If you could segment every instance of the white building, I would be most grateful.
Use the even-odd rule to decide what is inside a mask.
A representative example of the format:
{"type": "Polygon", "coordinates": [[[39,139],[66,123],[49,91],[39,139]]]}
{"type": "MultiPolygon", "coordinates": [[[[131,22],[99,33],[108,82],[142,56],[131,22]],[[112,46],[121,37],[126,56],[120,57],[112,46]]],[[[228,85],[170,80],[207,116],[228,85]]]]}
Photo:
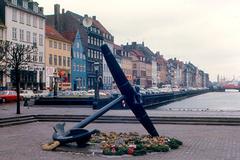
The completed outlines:
{"type": "MultiPolygon", "coordinates": [[[[114,81],[112,76],[107,65],[107,64],[105,60],[105,58],[103,58],[103,89],[112,89],[112,87],[113,81],[114,81]]],[[[114,52],[114,45],[111,43],[105,42],[103,43],[107,44],[112,53],[114,52]]]]}
{"type": "MultiPolygon", "coordinates": [[[[45,23],[45,18],[43,12],[43,8],[38,6],[38,3],[31,0],[0,0],[0,19],[2,19],[3,23],[6,27],[6,40],[27,45],[36,45],[38,53],[34,58],[34,63],[29,64],[26,70],[22,71],[21,76],[21,88],[38,88],[43,89],[45,85],[45,70],[44,66],[45,62],[44,55],[45,23]]],[[[9,77],[5,85],[12,88],[13,82],[9,77]]]]}
{"type": "Polygon", "coordinates": [[[157,72],[158,74],[157,69],[157,64],[156,59],[157,58],[153,57],[152,62],[152,87],[157,87],[158,79],[158,77],[157,72]]]}

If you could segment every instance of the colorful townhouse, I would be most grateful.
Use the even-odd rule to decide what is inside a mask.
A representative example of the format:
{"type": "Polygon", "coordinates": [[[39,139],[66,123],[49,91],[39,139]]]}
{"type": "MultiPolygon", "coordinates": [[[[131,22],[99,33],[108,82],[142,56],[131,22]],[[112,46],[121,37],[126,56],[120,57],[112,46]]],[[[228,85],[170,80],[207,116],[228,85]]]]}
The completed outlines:
{"type": "Polygon", "coordinates": [[[55,82],[55,77],[58,84],[58,90],[67,90],[71,89],[71,42],[63,37],[63,36],[52,27],[46,24],[45,48],[45,56],[46,62],[45,66],[46,70],[46,87],[52,90],[55,82]]]}
{"type": "Polygon", "coordinates": [[[87,81],[86,62],[86,55],[84,54],[84,50],[81,38],[80,32],[78,31],[76,32],[65,32],[63,33],[64,37],[71,41],[72,43],[72,49],[71,64],[72,68],[71,66],[72,79],[71,77],[72,90],[76,91],[77,90],[86,90],[87,88],[87,81]]]}

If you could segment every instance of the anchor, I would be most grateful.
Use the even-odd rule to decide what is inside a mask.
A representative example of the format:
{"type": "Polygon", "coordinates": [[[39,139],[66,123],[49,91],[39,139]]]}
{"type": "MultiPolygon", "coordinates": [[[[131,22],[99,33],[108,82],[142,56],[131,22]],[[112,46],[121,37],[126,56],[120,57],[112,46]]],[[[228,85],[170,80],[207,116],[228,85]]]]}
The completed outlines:
{"type": "Polygon", "coordinates": [[[122,95],[120,96],[102,108],[92,115],[86,118],[77,124],[71,129],[68,131],[64,130],[65,123],[61,123],[57,124],[54,128],[55,132],[52,137],[54,141],[58,141],[57,145],[63,145],[69,143],[76,142],[80,146],[84,146],[90,139],[92,134],[97,133],[99,130],[95,130],[89,131],[83,128],[98,118],[108,111],[113,107],[124,100],[128,106],[134,114],[138,121],[140,122],[150,135],[154,137],[159,135],[148,115],[143,107],[141,96],[139,92],[139,87],[134,87],[130,84],[121,68],[110,50],[106,44],[101,46],[101,49],[107,64],[112,75],[122,95]]]}

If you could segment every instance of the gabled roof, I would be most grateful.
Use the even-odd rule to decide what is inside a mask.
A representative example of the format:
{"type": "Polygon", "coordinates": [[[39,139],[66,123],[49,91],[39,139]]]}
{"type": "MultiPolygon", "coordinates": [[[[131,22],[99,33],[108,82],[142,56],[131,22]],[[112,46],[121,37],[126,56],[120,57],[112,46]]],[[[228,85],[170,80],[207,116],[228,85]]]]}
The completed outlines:
{"type": "Polygon", "coordinates": [[[121,50],[123,50],[123,47],[116,44],[114,44],[114,49],[121,50]]]}
{"type": "Polygon", "coordinates": [[[144,57],[144,53],[138,50],[132,49],[134,50],[131,50],[132,53],[138,57],[144,57]]]}
{"type": "Polygon", "coordinates": [[[71,32],[63,32],[62,35],[68,40],[72,42],[74,42],[77,32],[75,31],[71,32]]]}
{"type": "Polygon", "coordinates": [[[57,40],[69,43],[72,43],[70,41],[66,39],[56,30],[51,26],[47,25],[46,24],[45,31],[46,37],[57,40]]]}
{"type": "Polygon", "coordinates": [[[109,34],[111,35],[105,27],[97,20],[93,19],[93,25],[99,29],[102,33],[109,34]]]}
{"type": "MultiPolygon", "coordinates": [[[[98,20],[94,19],[92,19],[93,23],[93,26],[99,29],[102,33],[109,34],[111,35],[107,30],[98,20]]],[[[70,11],[65,12],[71,15],[76,19],[82,24],[82,22],[84,18],[84,17],[80,15],[70,11]]]]}

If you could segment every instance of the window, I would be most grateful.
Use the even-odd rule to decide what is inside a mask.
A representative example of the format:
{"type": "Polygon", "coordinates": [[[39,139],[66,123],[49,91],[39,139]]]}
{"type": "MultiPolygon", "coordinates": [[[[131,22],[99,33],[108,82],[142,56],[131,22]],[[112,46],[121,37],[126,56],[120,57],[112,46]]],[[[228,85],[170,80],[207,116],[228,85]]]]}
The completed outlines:
{"type": "Polygon", "coordinates": [[[27,25],[31,26],[31,15],[29,14],[26,15],[27,19],[27,25]]]}
{"type": "Polygon", "coordinates": [[[37,27],[37,17],[35,16],[33,16],[33,27],[37,28],[35,27],[37,27]]]}
{"type": "Polygon", "coordinates": [[[42,63],[43,61],[43,57],[41,56],[39,56],[39,62],[42,63]]]}
{"type": "Polygon", "coordinates": [[[57,43],[58,42],[54,41],[54,48],[57,49],[57,43]]]}
{"type": "Polygon", "coordinates": [[[70,67],[70,62],[71,64],[70,57],[66,58],[68,59],[67,62],[67,66],[70,67]]]}
{"type": "Polygon", "coordinates": [[[17,10],[13,8],[12,11],[12,21],[18,22],[17,21],[17,10]]]}
{"type": "Polygon", "coordinates": [[[24,30],[20,29],[20,41],[22,41],[23,43],[24,39],[24,30]]]}
{"type": "Polygon", "coordinates": [[[63,66],[66,66],[66,58],[67,57],[63,56],[63,66]]]}
{"type": "Polygon", "coordinates": [[[28,9],[28,2],[24,0],[23,1],[23,7],[26,9],[28,9]]]}
{"type": "Polygon", "coordinates": [[[63,49],[66,50],[66,44],[64,42],[63,47],[63,49]]]}
{"type": "Polygon", "coordinates": [[[62,49],[62,44],[63,43],[59,42],[58,47],[60,49],[62,49]]]}
{"type": "Polygon", "coordinates": [[[36,62],[37,62],[37,55],[33,55],[33,61],[36,62]]]}
{"type": "Polygon", "coordinates": [[[20,10],[20,23],[24,24],[24,12],[21,12],[20,10]]]}
{"type": "Polygon", "coordinates": [[[77,65],[73,64],[73,71],[76,71],[76,66],[77,65]]]}
{"type": "Polygon", "coordinates": [[[17,28],[14,28],[13,26],[12,31],[12,40],[17,40],[17,28]]]}
{"type": "Polygon", "coordinates": [[[57,57],[58,56],[54,55],[54,65],[57,65],[57,57]]]}
{"type": "Polygon", "coordinates": [[[38,8],[35,4],[33,7],[33,11],[36,13],[38,13],[38,8]]]}
{"type": "Polygon", "coordinates": [[[58,56],[58,60],[59,62],[58,61],[59,66],[62,66],[62,56],[58,56]]]}
{"type": "Polygon", "coordinates": [[[76,70],[77,71],[79,71],[79,65],[77,65],[76,70]]]}
{"type": "Polygon", "coordinates": [[[88,57],[90,57],[90,49],[88,49],[88,57]]]}
{"type": "Polygon", "coordinates": [[[4,30],[0,29],[0,40],[3,40],[3,31],[4,30]]]}
{"type": "Polygon", "coordinates": [[[82,59],[82,54],[83,53],[79,52],[80,55],[79,58],[82,59]]]}
{"type": "Polygon", "coordinates": [[[91,38],[90,36],[90,44],[93,44],[93,40],[94,41],[92,36],[91,38]]]}
{"type": "Polygon", "coordinates": [[[27,31],[26,34],[26,40],[29,44],[31,41],[31,37],[30,39],[31,35],[30,31],[27,31]]]}
{"type": "Polygon", "coordinates": [[[43,35],[41,34],[39,34],[39,45],[42,46],[43,46],[43,35]]]}
{"type": "Polygon", "coordinates": [[[36,45],[37,41],[37,33],[33,33],[33,43],[35,43],[36,45]]]}
{"type": "Polygon", "coordinates": [[[43,29],[44,21],[42,18],[40,19],[39,20],[39,28],[42,29],[43,29]]]}
{"type": "Polygon", "coordinates": [[[15,5],[17,5],[17,0],[12,0],[12,3],[15,5]]]}
{"type": "Polygon", "coordinates": [[[39,52],[39,62],[42,63],[43,61],[43,52],[39,52]]]}
{"type": "Polygon", "coordinates": [[[50,54],[49,57],[49,64],[52,65],[52,54],[50,54]]]}
{"type": "Polygon", "coordinates": [[[68,52],[69,51],[71,51],[71,45],[67,45],[68,52]]]}
{"type": "Polygon", "coordinates": [[[52,48],[53,47],[52,40],[49,40],[49,47],[52,48]]]}

